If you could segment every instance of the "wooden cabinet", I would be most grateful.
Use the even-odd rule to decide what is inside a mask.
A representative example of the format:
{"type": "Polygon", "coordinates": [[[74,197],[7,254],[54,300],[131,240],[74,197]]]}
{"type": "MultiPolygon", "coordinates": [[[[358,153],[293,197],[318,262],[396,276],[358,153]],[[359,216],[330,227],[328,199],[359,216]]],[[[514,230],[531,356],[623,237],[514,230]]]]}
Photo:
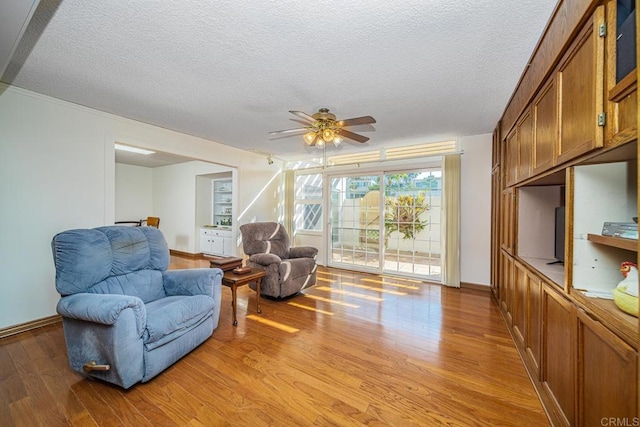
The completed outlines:
{"type": "Polygon", "coordinates": [[[533,378],[539,378],[539,374],[541,349],[542,316],[541,314],[542,286],[540,278],[526,266],[516,261],[514,273],[513,300],[511,310],[513,314],[513,335],[528,357],[527,363],[533,370],[533,378]]]}
{"type": "Polygon", "coordinates": [[[533,129],[533,118],[529,107],[523,114],[513,129],[506,137],[503,150],[505,157],[503,172],[505,185],[509,187],[531,176],[532,170],[533,129]]]}
{"type": "Polygon", "coordinates": [[[530,177],[532,172],[532,159],[533,137],[533,119],[530,109],[527,109],[516,125],[517,143],[517,152],[518,158],[516,172],[516,182],[520,182],[525,179],[530,177]]]}
{"type": "Polygon", "coordinates": [[[578,310],[578,394],[581,398],[578,403],[577,425],[588,426],[602,425],[602,420],[613,418],[631,423],[638,415],[638,384],[637,380],[638,366],[638,356],[636,351],[602,325],[602,323],[592,318],[583,310],[578,310]]]}
{"type": "Polygon", "coordinates": [[[506,187],[514,185],[517,181],[518,153],[518,147],[517,132],[515,128],[506,137],[503,148],[504,157],[503,166],[503,181],[506,187]]]}
{"type": "Polygon", "coordinates": [[[574,305],[562,295],[553,289],[553,285],[544,286],[543,295],[543,353],[541,381],[546,392],[552,399],[552,408],[550,408],[565,425],[574,425],[575,421],[574,411],[575,397],[575,378],[576,360],[575,355],[576,317],[574,305]]]}
{"type": "Polygon", "coordinates": [[[534,100],[532,104],[532,109],[534,124],[534,136],[532,166],[532,174],[537,174],[551,168],[556,162],[555,154],[558,135],[557,96],[556,79],[552,76],[534,100]]]}
{"type": "Polygon", "coordinates": [[[603,130],[604,122],[599,123],[599,116],[605,112],[603,100],[604,78],[604,39],[600,35],[600,25],[604,23],[604,7],[600,6],[580,32],[575,40],[561,61],[557,74],[559,93],[559,135],[557,147],[557,155],[558,163],[562,163],[584,153],[603,146],[603,130]]]}
{"type": "Polygon", "coordinates": [[[511,325],[513,320],[512,319],[513,292],[514,290],[514,265],[513,258],[503,251],[501,255],[501,265],[500,294],[500,302],[503,313],[505,313],[508,324],[511,325]]]}
{"type": "Polygon", "coordinates": [[[634,53],[626,51],[618,52],[619,37],[629,37],[625,24],[630,16],[626,15],[630,9],[623,6],[623,10],[619,15],[618,6],[619,0],[608,0],[606,6],[607,30],[613,35],[606,38],[606,56],[607,60],[606,79],[606,92],[608,99],[605,146],[615,146],[637,138],[637,113],[638,109],[637,90],[637,71],[632,71],[625,76],[617,68],[618,56],[628,57],[634,53]]]}
{"type": "Polygon", "coordinates": [[[521,346],[525,346],[525,342],[527,323],[527,315],[529,276],[526,269],[522,264],[515,262],[513,289],[513,301],[511,310],[513,319],[513,328],[514,336],[519,342],[521,346]]]}
{"type": "MultiPolygon", "coordinates": [[[[491,189],[492,193],[491,218],[491,259],[498,260],[500,256],[500,223],[499,219],[500,213],[501,188],[500,181],[500,167],[496,166],[492,172],[492,185],[491,189]]],[[[494,298],[499,299],[499,262],[491,262],[491,275],[490,282],[491,288],[494,298]]]]}
{"type": "Polygon", "coordinates": [[[501,223],[500,230],[501,248],[511,254],[514,252],[515,242],[515,229],[516,225],[515,210],[515,193],[513,188],[509,188],[502,191],[501,210],[501,223]]]}
{"type": "Polygon", "coordinates": [[[501,160],[500,149],[500,145],[501,141],[500,136],[500,126],[499,122],[493,133],[492,138],[492,168],[495,168],[500,165],[501,160]]]}
{"type": "Polygon", "coordinates": [[[525,342],[526,340],[525,350],[529,358],[530,364],[533,371],[532,373],[534,378],[540,378],[541,345],[542,321],[542,315],[541,311],[542,305],[542,282],[535,274],[529,274],[528,283],[528,304],[526,334],[525,342]]]}
{"type": "Polygon", "coordinates": [[[630,50],[617,52],[617,41],[621,26],[616,12],[619,6],[626,14],[634,8],[620,0],[559,2],[526,71],[497,126],[493,163],[500,179],[493,178],[494,186],[492,207],[500,211],[491,218],[498,230],[491,233],[499,242],[492,270],[499,277],[494,293],[515,343],[546,410],[552,425],[635,425],[639,419],[639,320],[619,310],[610,299],[611,291],[622,278],[619,270],[621,261],[637,261],[638,242],[601,236],[603,222],[629,222],[638,215],[637,131],[638,125],[637,69],[624,76],[630,66],[620,55],[629,55],[630,50]],[[555,237],[563,226],[565,243],[555,237]],[[555,258],[564,258],[565,265],[552,264],[555,258]],[[620,74],[616,68],[619,63],[625,71],[620,74]]]}

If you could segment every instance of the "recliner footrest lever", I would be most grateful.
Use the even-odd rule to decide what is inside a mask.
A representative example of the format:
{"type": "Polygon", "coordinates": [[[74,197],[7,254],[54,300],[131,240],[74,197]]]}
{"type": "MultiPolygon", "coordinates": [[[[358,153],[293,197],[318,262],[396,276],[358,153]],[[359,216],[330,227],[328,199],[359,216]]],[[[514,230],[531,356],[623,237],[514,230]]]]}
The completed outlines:
{"type": "Polygon", "coordinates": [[[99,365],[95,361],[91,361],[83,365],[83,372],[100,371],[105,371],[110,370],[110,365],[106,364],[99,365]]]}

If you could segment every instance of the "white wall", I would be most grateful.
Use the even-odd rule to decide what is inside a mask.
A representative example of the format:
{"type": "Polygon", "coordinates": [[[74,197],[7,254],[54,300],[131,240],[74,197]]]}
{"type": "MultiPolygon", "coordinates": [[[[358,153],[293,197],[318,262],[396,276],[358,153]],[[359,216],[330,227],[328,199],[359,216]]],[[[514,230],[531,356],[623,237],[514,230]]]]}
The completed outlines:
{"type": "Polygon", "coordinates": [[[263,156],[191,136],[115,116],[13,87],[0,85],[0,292],[0,329],[53,315],[59,298],[54,285],[55,274],[50,243],[55,234],[66,229],[94,227],[113,223],[115,219],[115,168],[113,143],[117,141],[138,146],[218,163],[237,168],[239,203],[238,208],[245,218],[264,218],[279,210],[276,179],[266,186],[272,176],[277,175],[280,165],[269,165],[263,156]],[[266,195],[254,203],[249,203],[259,194],[266,195]]]}
{"type": "Polygon", "coordinates": [[[461,240],[460,244],[461,256],[461,282],[486,285],[490,284],[491,195],[492,134],[482,134],[460,138],[460,146],[464,153],[461,158],[461,240]]]}
{"type": "Polygon", "coordinates": [[[153,171],[151,168],[135,166],[124,164],[115,164],[115,221],[129,221],[145,219],[149,216],[156,216],[153,212],[153,171]]]}

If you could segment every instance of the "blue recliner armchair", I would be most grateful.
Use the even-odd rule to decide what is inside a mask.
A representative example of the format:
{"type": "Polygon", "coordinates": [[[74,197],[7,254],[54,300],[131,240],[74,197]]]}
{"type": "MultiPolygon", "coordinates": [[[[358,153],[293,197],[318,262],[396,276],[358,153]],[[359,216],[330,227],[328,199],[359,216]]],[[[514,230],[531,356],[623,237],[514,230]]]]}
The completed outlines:
{"type": "Polygon", "coordinates": [[[62,317],[65,338],[70,365],[74,370],[120,386],[126,389],[138,382],[147,382],[210,337],[218,324],[220,310],[222,270],[208,268],[181,270],[167,270],[169,263],[169,251],[162,232],[152,227],[107,226],[98,228],[70,230],[57,234],[51,243],[56,271],[56,289],[62,295],[56,310],[62,317]]]}

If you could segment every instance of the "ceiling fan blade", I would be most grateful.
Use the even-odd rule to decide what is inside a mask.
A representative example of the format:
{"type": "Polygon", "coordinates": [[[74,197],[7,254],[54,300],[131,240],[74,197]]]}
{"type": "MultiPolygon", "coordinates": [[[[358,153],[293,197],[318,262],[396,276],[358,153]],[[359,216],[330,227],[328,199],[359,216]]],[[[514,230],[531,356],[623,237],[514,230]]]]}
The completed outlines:
{"type": "Polygon", "coordinates": [[[312,123],[313,123],[317,120],[316,119],[306,113],[299,111],[295,111],[289,110],[289,112],[301,118],[311,122],[312,123]]]}
{"type": "Polygon", "coordinates": [[[361,117],[353,118],[342,120],[336,122],[336,125],[341,127],[344,126],[352,126],[359,125],[376,123],[376,121],[373,117],[369,116],[363,116],[361,117]]]}
{"type": "Polygon", "coordinates": [[[290,119],[290,120],[295,122],[304,126],[312,127],[313,125],[314,124],[306,120],[298,119],[290,119]]]}
{"type": "Polygon", "coordinates": [[[300,128],[283,130],[273,131],[267,132],[272,135],[287,133],[301,132],[305,132],[309,130],[311,128],[306,127],[304,128],[300,128]]]}
{"type": "Polygon", "coordinates": [[[370,139],[369,138],[349,131],[345,129],[338,129],[337,132],[340,135],[346,138],[362,143],[366,142],[370,139]]]}

